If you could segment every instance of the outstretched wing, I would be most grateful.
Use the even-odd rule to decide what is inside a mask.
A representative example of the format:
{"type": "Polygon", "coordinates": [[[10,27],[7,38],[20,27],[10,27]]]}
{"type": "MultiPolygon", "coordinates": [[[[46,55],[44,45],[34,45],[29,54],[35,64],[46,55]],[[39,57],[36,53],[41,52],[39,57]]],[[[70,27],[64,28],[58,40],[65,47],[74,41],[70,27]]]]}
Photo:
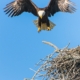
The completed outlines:
{"type": "Polygon", "coordinates": [[[6,13],[7,14],[9,15],[7,16],[11,16],[11,17],[20,15],[22,12],[30,12],[36,16],[37,16],[37,6],[30,0],[16,0],[6,5],[6,8],[5,6],[4,10],[6,13]]]}
{"type": "Polygon", "coordinates": [[[74,4],[69,0],[50,0],[49,4],[45,9],[46,13],[47,11],[48,16],[54,15],[55,13],[60,11],[64,12],[68,12],[73,13],[75,11],[74,4]]]}

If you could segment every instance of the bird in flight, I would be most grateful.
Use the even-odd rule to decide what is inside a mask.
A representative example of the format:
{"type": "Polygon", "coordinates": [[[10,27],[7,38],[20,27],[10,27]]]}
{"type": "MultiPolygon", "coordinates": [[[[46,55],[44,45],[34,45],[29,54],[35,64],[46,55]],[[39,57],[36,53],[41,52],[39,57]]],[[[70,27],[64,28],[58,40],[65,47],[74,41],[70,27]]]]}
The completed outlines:
{"type": "Polygon", "coordinates": [[[4,7],[4,11],[7,15],[8,13],[8,16],[14,17],[12,16],[18,16],[24,12],[28,12],[33,14],[34,15],[38,17],[38,19],[36,20],[34,20],[35,25],[38,27],[38,32],[40,32],[42,30],[47,30],[49,31],[56,25],[47,18],[52,16],[57,12],[61,12],[59,11],[63,12],[67,12],[72,13],[75,11],[74,4],[69,0],[49,0],[51,1],[47,4],[49,5],[43,8],[40,8],[35,5],[32,1],[33,0],[16,0],[6,5],[5,9],[4,7]]]}

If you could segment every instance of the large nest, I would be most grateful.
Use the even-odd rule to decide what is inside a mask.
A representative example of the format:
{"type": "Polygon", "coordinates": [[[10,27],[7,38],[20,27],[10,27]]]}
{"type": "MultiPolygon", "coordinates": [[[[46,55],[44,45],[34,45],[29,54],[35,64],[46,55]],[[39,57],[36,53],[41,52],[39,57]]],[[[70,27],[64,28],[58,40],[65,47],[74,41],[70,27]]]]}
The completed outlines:
{"type": "Polygon", "coordinates": [[[44,41],[44,43],[48,44],[55,48],[56,49],[53,53],[48,55],[48,56],[45,57],[47,58],[41,59],[41,61],[36,65],[39,65],[40,66],[38,70],[36,71],[32,69],[30,70],[33,70],[35,72],[34,76],[29,80],[80,80],[80,46],[77,47],[73,49],[69,49],[68,46],[62,49],[58,49],[55,45],[49,42],[44,41]],[[56,55],[56,57],[53,56],[56,55]]]}
{"type": "Polygon", "coordinates": [[[74,49],[63,49],[63,50],[59,52],[59,55],[51,61],[51,65],[52,64],[50,68],[48,69],[48,73],[50,73],[50,76],[51,80],[80,80],[80,47],[78,47],[74,49]]]}

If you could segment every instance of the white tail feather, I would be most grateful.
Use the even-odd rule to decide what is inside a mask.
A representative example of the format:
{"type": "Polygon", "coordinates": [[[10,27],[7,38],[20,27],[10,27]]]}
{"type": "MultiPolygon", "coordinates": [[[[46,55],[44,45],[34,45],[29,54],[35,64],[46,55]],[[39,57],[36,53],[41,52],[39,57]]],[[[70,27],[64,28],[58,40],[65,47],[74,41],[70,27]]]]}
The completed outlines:
{"type": "MultiPolygon", "coordinates": [[[[46,23],[42,23],[41,26],[41,30],[47,30],[47,26],[46,23]]],[[[55,25],[53,22],[49,21],[50,23],[50,29],[53,29],[55,25]]],[[[33,21],[37,28],[38,28],[38,20],[35,20],[33,21]]]]}

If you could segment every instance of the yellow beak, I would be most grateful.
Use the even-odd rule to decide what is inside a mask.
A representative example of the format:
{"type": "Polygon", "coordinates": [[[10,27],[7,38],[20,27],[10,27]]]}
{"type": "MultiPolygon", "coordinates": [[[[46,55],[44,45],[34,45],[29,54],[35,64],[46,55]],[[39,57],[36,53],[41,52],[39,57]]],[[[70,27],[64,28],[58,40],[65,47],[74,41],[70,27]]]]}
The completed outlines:
{"type": "Polygon", "coordinates": [[[39,17],[42,19],[42,16],[39,17]]]}

